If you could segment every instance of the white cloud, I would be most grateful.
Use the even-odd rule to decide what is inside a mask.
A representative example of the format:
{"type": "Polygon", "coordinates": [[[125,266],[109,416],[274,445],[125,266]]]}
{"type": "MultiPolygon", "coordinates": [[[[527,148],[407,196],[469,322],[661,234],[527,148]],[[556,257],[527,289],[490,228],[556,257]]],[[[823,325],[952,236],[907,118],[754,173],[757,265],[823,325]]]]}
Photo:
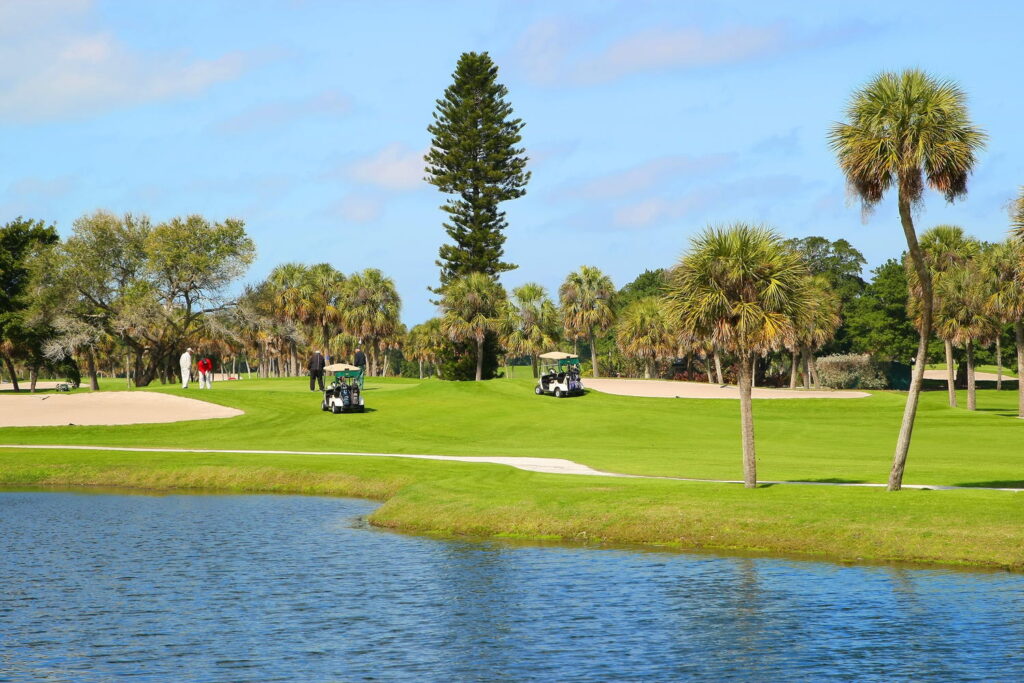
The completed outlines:
{"type": "Polygon", "coordinates": [[[11,197],[23,198],[30,197],[44,199],[54,199],[65,195],[72,190],[75,184],[74,178],[70,176],[62,176],[53,178],[39,178],[33,177],[25,178],[15,181],[9,186],[8,193],[11,197]]]}
{"type": "Polygon", "coordinates": [[[359,160],[349,165],[346,170],[346,176],[359,182],[391,190],[409,190],[416,189],[424,185],[424,160],[425,150],[415,150],[401,143],[392,143],[374,154],[359,160]]]}
{"type": "Polygon", "coordinates": [[[376,198],[351,194],[343,198],[336,208],[341,217],[350,222],[362,224],[374,222],[381,215],[383,207],[382,202],[376,198]]]}
{"type": "Polygon", "coordinates": [[[336,90],[329,90],[303,98],[267,103],[251,107],[215,125],[215,130],[221,133],[233,133],[246,132],[262,128],[280,126],[305,118],[343,116],[351,111],[352,105],[350,98],[336,90]]]}
{"type": "Polygon", "coordinates": [[[0,52],[0,120],[22,122],[87,115],[123,106],[198,94],[213,85],[238,77],[248,65],[249,57],[239,53],[229,53],[209,59],[194,58],[184,53],[147,53],[128,46],[113,33],[95,28],[91,3],[71,0],[52,1],[39,3],[2,3],[0,22],[5,28],[0,52]]]}
{"type": "Polygon", "coordinates": [[[548,18],[528,26],[517,42],[512,56],[528,80],[541,85],[576,85],[604,83],[639,73],[689,70],[735,64],[768,57],[789,51],[814,49],[854,40],[878,28],[862,23],[825,26],[813,31],[802,31],[780,23],[764,25],[734,25],[713,29],[697,26],[662,27],[646,29],[619,36],[600,49],[580,52],[581,37],[593,31],[582,30],[571,22],[548,18]]]}
{"type": "Polygon", "coordinates": [[[657,158],[623,170],[603,175],[556,192],[556,197],[570,197],[595,200],[623,197],[652,188],[663,182],[680,177],[703,176],[726,167],[732,162],[732,156],[725,154],[712,154],[703,156],[673,155],[657,158]]]}
{"type": "Polygon", "coordinates": [[[785,44],[786,36],[780,26],[757,27],[751,26],[735,26],[712,32],[696,27],[648,30],[629,35],[611,44],[601,53],[592,58],[580,61],[575,71],[575,79],[589,83],[610,81],[632,73],[655,70],[686,69],[736,63],[777,51],[785,44]]]}

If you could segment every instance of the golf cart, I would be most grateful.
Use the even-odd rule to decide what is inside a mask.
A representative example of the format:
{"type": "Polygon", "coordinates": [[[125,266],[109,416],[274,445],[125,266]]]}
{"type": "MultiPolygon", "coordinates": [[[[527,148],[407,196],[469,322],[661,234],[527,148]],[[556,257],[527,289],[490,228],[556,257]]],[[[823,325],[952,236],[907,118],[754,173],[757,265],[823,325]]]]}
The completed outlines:
{"type": "Polygon", "coordinates": [[[364,400],[362,396],[363,380],[363,370],[359,367],[342,363],[336,363],[325,367],[325,373],[332,373],[334,378],[330,385],[325,389],[321,407],[323,411],[330,411],[335,414],[351,412],[365,412],[364,400]]]}
{"type": "Polygon", "coordinates": [[[579,357],[573,354],[559,352],[548,352],[538,356],[542,360],[541,373],[534,391],[538,395],[550,394],[558,398],[584,394],[584,389],[581,378],[579,357]]]}

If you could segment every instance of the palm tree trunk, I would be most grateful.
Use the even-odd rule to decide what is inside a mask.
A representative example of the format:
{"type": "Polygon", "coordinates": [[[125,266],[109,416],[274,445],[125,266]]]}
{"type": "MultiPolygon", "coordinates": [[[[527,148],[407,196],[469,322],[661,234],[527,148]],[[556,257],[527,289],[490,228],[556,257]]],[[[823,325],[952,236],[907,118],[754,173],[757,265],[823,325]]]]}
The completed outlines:
{"type": "Polygon", "coordinates": [[[1018,405],[1018,416],[1024,419],[1024,322],[1017,321],[1014,325],[1016,351],[1017,359],[1018,405]]]}
{"type": "Polygon", "coordinates": [[[531,366],[534,380],[539,377],[537,356],[535,354],[531,354],[531,366]]]}
{"type": "Polygon", "coordinates": [[[29,378],[30,382],[30,393],[35,393],[38,379],[38,365],[34,364],[30,367],[30,374],[29,378]]]}
{"type": "Polygon", "coordinates": [[[818,374],[816,362],[816,356],[812,350],[808,350],[809,358],[809,368],[813,387],[820,390],[821,388],[820,378],[818,374]]]}
{"type": "Polygon", "coordinates": [[[756,388],[757,364],[757,355],[753,354],[751,361],[751,371],[750,384],[751,388],[756,388]]]}
{"type": "Polygon", "coordinates": [[[707,382],[710,384],[713,384],[712,363],[711,358],[706,356],[704,360],[707,378],[707,382]]]}
{"type": "Polygon", "coordinates": [[[596,343],[595,337],[592,333],[589,338],[591,348],[592,364],[592,373],[594,378],[598,378],[599,376],[597,356],[596,343]]]}
{"type": "Polygon", "coordinates": [[[475,380],[480,382],[482,378],[483,350],[484,341],[482,339],[477,341],[477,356],[476,371],[475,380]]]}
{"type": "Polygon", "coordinates": [[[796,389],[797,380],[798,356],[796,351],[793,351],[791,357],[790,389],[796,389]]]}
{"type": "Polygon", "coordinates": [[[651,379],[651,364],[649,360],[644,363],[644,379],[651,379]]]}
{"type": "MultiPolygon", "coordinates": [[[[8,355],[4,354],[3,358],[12,382],[13,389],[16,393],[20,391],[17,375],[12,361],[8,355]]],[[[1020,348],[1019,343],[1017,348],[1020,348]]],[[[1021,406],[1024,406],[1023,402],[1021,406]]]]}
{"type": "Polygon", "coordinates": [[[87,370],[90,382],[90,389],[93,391],[99,391],[99,386],[96,365],[94,350],[89,346],[86,350],[86,356],[87,370]]]}
{"type": "Polygon", "coordinates": [[[740,354],[738,383],[740,395],[741,428],[744,486],[750,488],[756,488],[756,459],[752,410],[752,384],[751,369],[753,361],[752,354],[740,354]]]}
{"type": "Polygon", "coordinates": [[[713,352],[714,361],[716,374],[716,378],[719,385],[725,385],[722,372],[721,360],[720,355],[716,347],[713,352]]]}
{"type": "Polygon", "coordinates": [[[912,220],[910,200],[901,189],[898,201],[899,211],[912,262],[920,283],[922,295],[921,308],[921,326],[919,332],[919,343],[901,426],[895,450],[887,488],[890,492],[900,490],[919,400],[927,358],[927,345],[932,332],[933,302],[933,292],[931,276],[925,262],[924,255],[917,240],[912,220]]]}
{"type": "Polygon", "coordinates": [[[419,378],[420,380],[424,379],[423,370],[423,360],[419,358],[418,362],[419,370],[419,378]]]}
{"type": "Polygon", "coordinates": [[[996,354],[997,376],[997,383],[996,390],[998,391],[1002,389],[1002,378],[1003,374],[1001,346],[1001,336],[1002,330],[1001,328],[996,336],[995,343],[996,354]]]}
{"type": "Polygon", "coordinates": [[[811,386],[811,382],[810,367],[808,358],[809,354],[806,348],[800,348],[801,356],[803,386],[806,390],[810,390],[811,386]]]}
{"type": "Polygon", "coordinates": [[[968,410],[976,410],[976,390],[974,360],[973,345],[973,340],[968,340],[966,345],[967,367],[968,395],[968,410]]]}
{"type": "Polygon", "coordinates": [[[945,354],[947,373],[947,383],[949,407],[957,408],[957,403],[955,383],[955,369],[952,345],[951,340],[944,340],[945,354]]]}

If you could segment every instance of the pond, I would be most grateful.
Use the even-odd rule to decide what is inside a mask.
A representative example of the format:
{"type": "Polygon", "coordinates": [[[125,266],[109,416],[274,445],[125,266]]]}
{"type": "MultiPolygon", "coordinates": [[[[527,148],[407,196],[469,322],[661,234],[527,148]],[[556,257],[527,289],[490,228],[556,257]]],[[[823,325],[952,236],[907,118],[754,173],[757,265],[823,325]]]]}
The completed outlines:
{"type": "Polygon", "coordinates": [[[358,500],[293,496],[132,495],[65,492],[0,492],[0,681],[110,681],[132,676],[139,680],[198,681],[451,680],[675,680],[695,678],[749,680],[1019,680],[1024,678],[1024,577],[1013,574],[843,565],[795,560],[437,540],[378,531],[361,522],[376,504],[358,500]]]}

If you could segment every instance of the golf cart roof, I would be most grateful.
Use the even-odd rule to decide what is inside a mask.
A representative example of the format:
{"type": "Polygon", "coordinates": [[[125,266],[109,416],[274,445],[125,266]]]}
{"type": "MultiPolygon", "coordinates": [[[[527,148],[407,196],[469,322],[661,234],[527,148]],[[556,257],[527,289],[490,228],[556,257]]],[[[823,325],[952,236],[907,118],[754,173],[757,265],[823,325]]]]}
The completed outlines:
{"type": "Polygon", "coordinates": [[[356,371],[360,371],[362,369],[357,366],[355,366],[343,363],[336,363],[327,366],[323,369],[328,372],[356,371]]]}
{"type": "Polygon", "coordinates": [[[543,359],[552,360],[557,360],[574,359],[579,357],[577,355],[563,352],[554,351],[552,352],[547,352],[539,355],[539,358],[543,359]]]}

